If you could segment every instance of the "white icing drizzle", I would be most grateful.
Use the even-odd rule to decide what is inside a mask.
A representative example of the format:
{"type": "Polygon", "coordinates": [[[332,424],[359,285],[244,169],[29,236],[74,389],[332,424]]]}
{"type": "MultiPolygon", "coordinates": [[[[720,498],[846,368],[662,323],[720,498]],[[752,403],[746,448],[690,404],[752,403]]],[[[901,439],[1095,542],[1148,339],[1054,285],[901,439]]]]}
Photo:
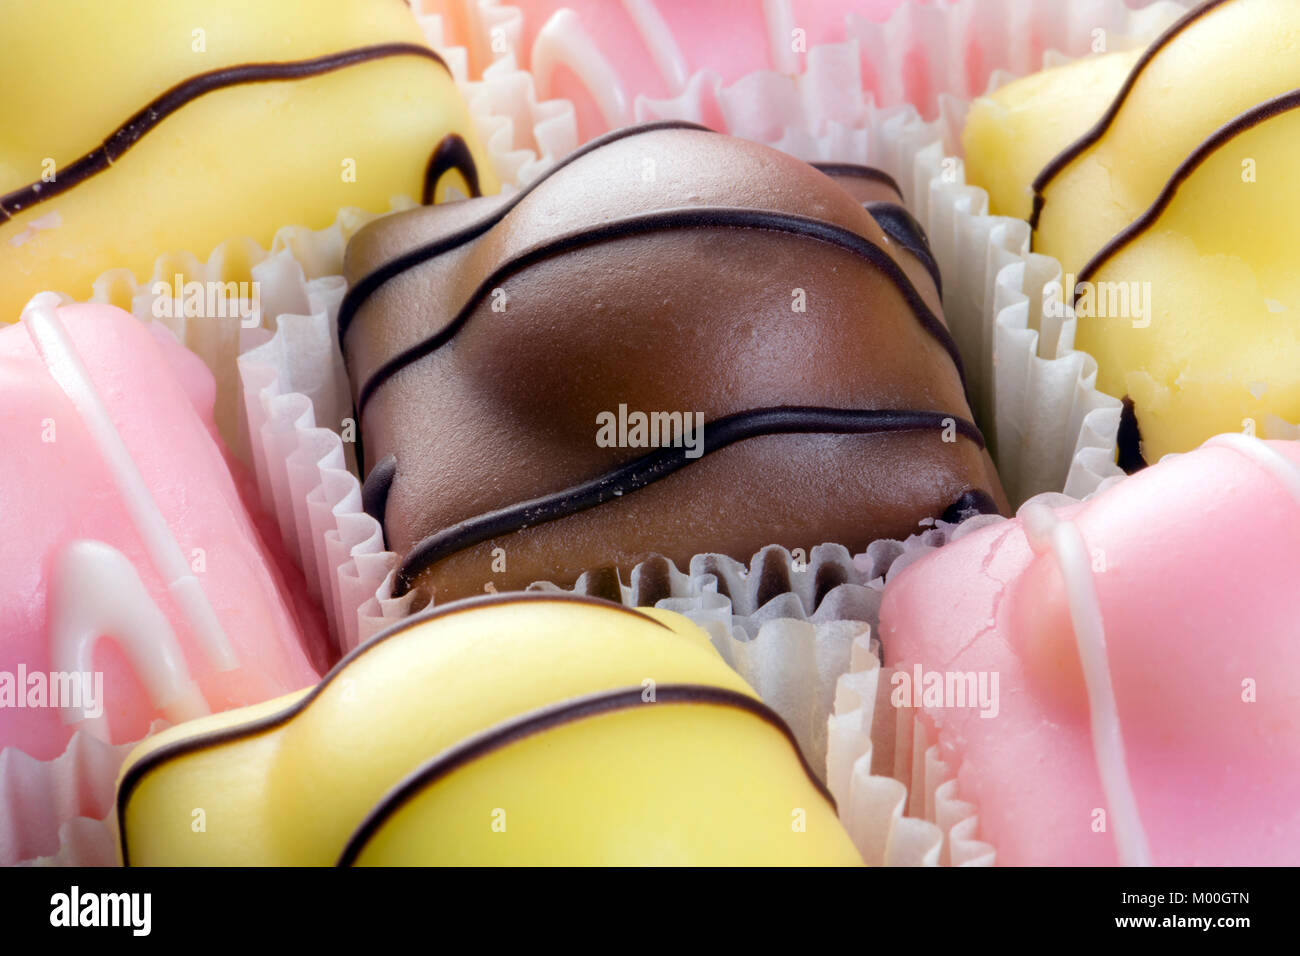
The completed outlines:
{"type": "Polygon", "coordinates": [[[689,76],[685,59],[670,29],[653,0],[622,0],[625,9],[637,28],[653,60],[671,95],[675,96],[684,92],[689,76]]]}
{"type": "Polygon", "coordinates": [[[793,11],[789,0],[763,0],[763,15],[767,27],[771,59],[775,70],[786,75],[795,75],[798,71],[798,61],[792,46],[792,35],[795,27],[793,11]]]}
{"type": "MultiPolygon", "coordinates": [[[[100,637],[111,637],[126,654],[156,708],[174,723],[209,714],[207,703],[189,673],[182,651],[168,620],[149,595],[131,561],[118,550],[100,541],[81,540],[70,543],[60,554],[55,565],[50,598],[50,638],[52,667],[56,672],[90,674],[94,669],[94,647],[100,637]]],[[[107,717],[89,715],[84,707],[63,703],[60,716],[67,725],[84,721],[82,729],[108,742],[107,717]]]]}
{"type": "Polygon", "coordinates": [[[557,10],[537,34],[531,53],[531,69],[540,97],[544,99],[553,97],[552,85],[554,72],[559,66],[566,66],[578,77],[593,98],[610,128],[628,125],[632,120],[628,97],[618,74],[585,30],[577,14],[568,8],[557,10]]]}
{"type": "Polygon", "coordinates": [[[93,384],[71,340],[58,317],[59,297],[52,293],[40,293],[25,306],[21,319],[53,379],[71,400],[104,461],[133,524],[143,540],[151,560],[180,611],[213,665],[220,670],[232,670],[240,664],[217,616],[191,569],[93,384]]]}
{"type": "Polygon", "coordinates": [[[1237,433],[1226,433],[1210,438],[1202,447],[1220,447],[1232,450],[1250,459],[1267,471],[1283,485],[1296,502],[1300,505],[1300,467],[1294,461],[1271,446],[1260,438],[1237,433]]]}
{"type": "Polygon", "coordinates": [[[1126,761],[1121,724],[1107,654],[1104,625],[1088,548],[1076,525],[1059,519],[1045,503],[1030,501],[1019,513],[1029,543],[1037,555],[1052,551],[1061,573],[1088,698],[1094,756],[1109,811],[1109,822],[1121,866],[1151,866],[1150,852],[1126,761]]]}

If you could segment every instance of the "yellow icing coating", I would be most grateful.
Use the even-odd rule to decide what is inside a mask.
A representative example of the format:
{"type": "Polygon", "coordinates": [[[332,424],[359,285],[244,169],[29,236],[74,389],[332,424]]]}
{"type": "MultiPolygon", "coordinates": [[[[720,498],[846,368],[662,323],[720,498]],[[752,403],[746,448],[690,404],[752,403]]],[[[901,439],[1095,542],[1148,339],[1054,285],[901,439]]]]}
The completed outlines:
{"type": "Polygon", "coordinates": [[[1066,167],[1044,190],[1044,204],[1034,241],[1035,250],[1059,259],[1067,272],[1077,275],[1093,254],[1153,203],[1175,168],[1216,129],[1261,102],[1295,87],[1300,76],[1300,5],[1293,0],[1232,0],[1191,22],[1147,64],[1103,137],[1066,167]]]}
{"type": "Polygon", "coordinates": [[[1294,108],[1241,133],[1211,152],[1178,188],[1169,206],[1091,278],[1099,290],[1151,283],[1150,327],[1124,316],[1092,315],[1080,318],[1076,342],[1099,360],[1098,386],[1113,395],[1129,395],[1134,401],[1146,459],[1154,462],[1165,454],[1191,450],[1213,435],[1262,425],[1269,415],[1300,422],[1300,280],[1291,253],[1300,247],[1300,187],[1291,158],[1300,139],[1300,109],[1294,108]]]}
{"type": "MultiPolygon", "coordinates": [[[[483,193],[499,187],[448,70],[430,58],[406,54],[363,62],[312,77],[240,84],[206,92],[157,124],[105,170],[0,222],[0,321],[16,321],[21,305],[38,290],[52,289],[87,298],[93,279],[108,269],[124,267],[146,277],[159,254],[187,250],[203,258],[223,240],[247,235],[266,246],[281,225],[325,228],[346,205],[382,212],[397,195],[420,199],[428,159],[445,136],[455,133],[466,141],[477,165],[483,193]]],[[[216,7],[163,0],[138,0],[129,19],[113,5],[51,0],[42,4],[7,4],[0,12],[0,34],[18,39],[0,63],[0,195],[38,183],[96,149],[121,125],[162,93],[199,74],[250,64],[300,61],[380,44],[426,44],[410,10],[403,3],[362,0],[231,0],[216,7]]],[[[461,177],[451,173],[440,183],[440,194],[455,182],[461,177]]]]}
{"type": "Polygon", "coordinates": [[[963,134],[967,180],[989,192],[989,214],[1029,219],[1033,204],[1032,184],[1041,169],[1101,117],[1143,51],[1137,50],[1092,57],[1024,77],[972,103],[963,134]]]}
{"type": "MultiPolygon", "coordinates": [[[[692,622],[668,612],[631,613],[612,606],[552,596],[471,602],[401,630],[344,662],[306,706],[280,725],[226,743],[211,743],[154,765],[125,796],[124,831],[130,862],[135,865],[234,864],[326,865],[334,863],[368,812],[405,776],[467,739],[523,715],[585,695],[692,683],[756,697],[692,622]],[[204,832],[193,831],[196,808],[204,809],[204,832]]],[[[358,864],[514,863],[857,864],[860,859],[824,796],[808,778],[791,743],[780,730],[749,711],[712,703],[683,703],[666,700],[571,719],[481,754],[422,788],[390,814],[363,846],[358,864]]],[[[122,772],[178,741],[242,725],[300,702],[302,694],[197,721],[163,732],[134,750],[122,772]]]]}
{"type": "Polygon", "coordinates": [[[1300,7],[1291,0],[1229,0],[1188,21],[1136,71],[1134,53],[1094,57],[1016,81],[973,105],[964,138],[970,181],[989,190],[992,213],[1030,217],[1034,181],[1061,150],[1083,137],[1109,109],[1132,74],[1132,85],[1102,136],[1046,182],[1033,249],[1062,261],[1067,298],[1074,300],[1074,282],[1093,259],[1136,222],[1146,223],[1131,243],[1113,254],[1082,289],[1075,345],[1098,359],[1098,388],[1111,395],[1132,398],[1146,461],[1193,449],[1215,433],[1262,428],[1270,415],[1300,421],[1299,329],[1296,324],[1300,285],[1288,256],[1295,246],[1299,188],[1288,171],[1298,132],[1294,110],[1220,142],[1215,132],[1300,83],[1300,7]],[[1194,168],[1167,204],[1160,199],[1180,168],[1194,168]]]}

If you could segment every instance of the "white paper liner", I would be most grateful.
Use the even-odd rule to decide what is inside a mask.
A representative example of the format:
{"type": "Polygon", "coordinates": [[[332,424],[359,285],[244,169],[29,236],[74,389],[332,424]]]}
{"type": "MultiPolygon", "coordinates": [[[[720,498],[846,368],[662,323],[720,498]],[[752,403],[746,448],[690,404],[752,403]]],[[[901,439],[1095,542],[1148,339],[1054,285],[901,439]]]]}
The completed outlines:
{"type": "Polygon", "coordinates": [[[111,812],[107,818],[100,820],[81,817],[70,820],[61,825],[58,830],[59,847],[56,853],[23,861],[19,866],[60,867],[113,867],[119,865],[117,845],[116,815],[111,812]]]}
{"type": "MultiPolygon", "coordinates": [[[[11,746],[0,752],[0,866],[11,866],[24,861],[41,861],[70,865],[97,866],[116,865],[116,849],[112,830],[116,779],[121,763],[139,741],[113,745],[81,730],[74,732],[61,756],[42,762],[11,746]]],[[[150,735],[167,726],[162,720],[150,725],[150,735]]]]}
{"type": "MultiPolygon", "coordinates": [[[[564,100],[539,101],[531,74],[519,69],[512,53],[496,59],[479,77],[470,78],[468,50],[444,44],[441,16],[417,12],[417,18],[430,45],[446,59],[501,181],[516,186],[527,183],[578,145],[576,120],[573,105],[564,100]]],[[[480,4],[478,42],[487,45],[493,28],[504,30],[512,49],[519,44],[521,15],[517,8],[480,4]]]]}
{"type": "MultiPolygon", "coordinates": [[[[838,679],[827,729],[827,783],[837,803],[841,820],[867,864],[889,866],[992,865],[996,857],[992,847],[977,840],[978,821],[973,808],[955,799],[955,770],[941,763],[937,748],[926,748],[923,726],[907,712],[890,704],[890,669],[882,668],[879,644],[870,637],[879,620],[873,617],[866,631],[853,641],[849,671],[838,679]]],[[[885,577],[951,539],[959,529],[940,523],[935,529],[900,544],[885,577]]],[[[988,520],[976,519],[967,523],[971,528],[986,526],[988,520]]]]}

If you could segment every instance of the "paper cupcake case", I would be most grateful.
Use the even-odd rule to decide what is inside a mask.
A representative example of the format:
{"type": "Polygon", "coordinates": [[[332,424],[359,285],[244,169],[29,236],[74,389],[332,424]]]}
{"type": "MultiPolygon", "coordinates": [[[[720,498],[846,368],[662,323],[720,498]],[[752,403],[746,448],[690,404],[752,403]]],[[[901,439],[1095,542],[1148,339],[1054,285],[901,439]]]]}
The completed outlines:
{"type": "MultiPolygon", "coordinates": [[[[445,42],[442,18],[436,14],[423,14],[419,0],[413,4],[417,19],[429,43],[448,64],[502,183],[518,187],[532,180],[556,160],[577,147],[577,128],[572,104],[560,99],[540,100],[532,76],[519,69],[512,55],[500,57],[480,76],[470,79],[468,50],[445,42]]],[[[488,46],[492,30],[500,27],[504,36],[518,38],[518,9],[510,8],[497,12],[485,11],[476,19],[481,31],[474,41],[488,46]]]]}
{"type": "MultiPolygon", "coordinates": [[[[12,747],[0,751],[0,800],[4,812],[0,814],[0,866],[10,866],[21,862],[68,865],[113,865],[116,851],[107,819],[111,819],[117,770],[135,743],[113,746],[82,730],[74,733],[61,756],[42,762],[12,747]]],[[[151,732],[161,729],[161,723],[151,728],[151,732]]]]}

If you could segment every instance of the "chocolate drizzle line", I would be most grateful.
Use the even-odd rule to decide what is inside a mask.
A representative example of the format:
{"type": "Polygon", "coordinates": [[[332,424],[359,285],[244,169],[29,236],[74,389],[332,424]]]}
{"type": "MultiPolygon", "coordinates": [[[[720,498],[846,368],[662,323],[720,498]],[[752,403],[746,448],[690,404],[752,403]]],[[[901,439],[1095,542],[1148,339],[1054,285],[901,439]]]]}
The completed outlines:
{"type": "Polygon", "coordinates": [[[814,162],[809,165],[829,176],[852,177],[866,179],[883,184],[891,189],[897,195],[902,199],[903,193],[896,180],[883,170],[874,167],[858,164],[839,162],[814,162]]]}
{"type": "Polygon", "coordinates": [[[1158,54],[1191,25],[1205,15],[1233,0],[1210,0],[1205,4],[1190,11],[1166,30],[1140,57],[1106,112],[1091,129],[1052,159],[1037,176],[1032,185],[1034,193],[1033,209],[1029,221],[1031,229],[1031,249],[1034,234],[1037,230],[1046,199],[1044,193],[1050,182],[1088,149],[1099,141],[1111,127],[1119,112],[1141,75],[1158,54]]]}
{"type": "Polygon", "coordinates": [[[835,162],[810,163],[816,169],[831,177],[855,177],[879,183],[891,189],[900,199],[900,203],[879,200],[864,202],[863,206],[887,235],[902,245],[918,259],[930,274],[941,297],[942,282],[938,265],[930,249],[928,239],[922,226],[901,203],[903,196],[902,190],[892,176],[877,168],[858,164],[835,162]]]}
{"type": "Polygon", "coordinates": [[[906,208],[898,204],[881,201],[863,203],[864,209],[872,216],[883,232],[916,258],[927,271],[935,285],[937,293],[942,297],[942,281],[938,264],[932,253],[924,229],[906,208]]]}
{"type": "Polygon", "coordinates": [[[228,67],[193,76],[170,88],[132,116],[96,148],[60,170],[54,182],[37,182],[0,196],[0,222],[5,222],[24,210],[70,190],[94,175],[105,171],[162,121],[189,103],[210,92],[242,84],[294,80],[312,77],[378,59],[401,56],[418,56],[432,61],[451,74],[446,64],[431,48],[418,44],[393,43],[374,45],[300,61],[256,63],[228,67]]]}
{"type": "Polygon", "coordinates": [[[616,603],[579,595],[538,592],[516,592],[507,594],[485,595],[448,603],[403,619],[348,653],[308,692],[282,710],[245,723],[180,739],[156,749],[128,767],[119,784],[117,796],[117,811],[120,847],[124,867],[129,865],[126,814],[129,799],[146,775],[166,763],[211,747],[215,747],[256,736],[284,725],[308,707],[355,660],[391,639],[435,619],[488,606],[529,603],[581,604],[632,615],[643,621],[671,632],[671,628],[654,617],[616,603]]]}
{"type": "Polygon", "coordinates": [[[661,121],[618,129],[593,140],[571,153],[555,164],[483,219],[451,234],[417,247],[383,264],[351,284],[340,306],[338,321],[338,333],[340,348],[346,358],[347,351],[342,344],[357,312],[366,299],[389,280],[417,265],[473,240],[497,224],[525,198],[554,175],[577,160],[605,146],[629,137],[662,130],[688,130],[711,132],[707,127],[683,121],[661,121]]]}
{"type": "Polygon", "coordinates": [[[793,214],[747,208],[715,207],[691,207],[641,214],[586,227],[540,243],[503,262],[484,279],[453,318],[437,332],[385,361],[361,384],[356,401],[358,419],[379,387],[397,372],[447,344],[470,319],[480,302],[509,276],[551,256],[606,241],[674,229],[753,229],[784,233],[829,244],[854,255],[875,267],[900,291],[920,324],[949,354],[965,390],[965,375],[959,352],[946,326],[930,309],[900,267],[885,250],[855,232],[826,221],[793,214]]]}
{"type": "Polygon", "coordinates": [[[1082,284],[1088,281],[1112,258],[1137,239],[1144,232],[1155,224],[1172,203],[1181,186],[1216,152],[1230,141],[1263,123],[1300,107],[1300,88],[1268,100],[1241,114],[1221,127],[1202,143],[1177,167],[1151,207],[1103,246],[1082,269],[1077,279],[1073,303],[1077,306],[1082,284]]]}
{"type": "Polygon", "coordinates": [[[1117,465],[1127,474],[1132,474],[1149,466],[1141,452],[1141,435],[1139,425],[1137,421],[1135,404],[1128,395],[1122,401],[1122,411],[1117,436],[1117,465]]]}
{"type": "Polygon", "coordinates": [[[940,520],[954,524],[958,524],[974,516],[984,514],[999,514],[999,508],[991,495],[981,489],[967,489],[940,515],[940,520]]]}
{"type": "Polygon", "coordinates": [[[859,410],[796,406],[788,406],[741,411],[706,424],[699,439],[703,455],[695,458],[686,457],[687,448],[662,448],[623,464],[580,485],[476,516],[423,538],[406,555],[399,566],[393,586],[395,598],[406,594],[424,571],[450,555],[484,541],[587,510],[647,486],[726,446],[751,438],[779,434],[865,434],[953,428],[983,449],[984,441],[979,429],[970,421],[941,412],[885,410],[859,410]]]}
{"type": "Polygon", "coordinates": [[[393,482],[396,476],[397,462],[395,455],[389,454],[374,466],[366,477],[362,485],[363,510],[372,517],[383,527],[387,503],[393,482]]]}
{"type": "Polygon", "coordinates": [[[812,770],[788,727],[781,717],[756,698],[730,689],[700,684],[669,684],[656,687],[654,703],[645,702],[641,686],[613,690],[571,699],[512,718],[450,748],[417,769],[393,788],[373,807],[349,839],[338,861],[337,866],[354,866],[371,840],[400,809],[425,790],[436,785],[452,773],[473,761],[534,735],[581,720],[614,712],[676,704],[720,706],[745,712],[760,718],[784,735],[797,755],[808,779],[834,809],[834,798],[812,770]]]}
{"type": "Polygon", "coordinates": [[[427,205],[433,204],[437,186],[443,175],[454,170],[462,175],[471,197],[482,196],[477,168],[469,147],[463,138],[456,134],[449,134],[443,138],[431,156],[426,169],[422,194],[422,204],[427,205]]]}

